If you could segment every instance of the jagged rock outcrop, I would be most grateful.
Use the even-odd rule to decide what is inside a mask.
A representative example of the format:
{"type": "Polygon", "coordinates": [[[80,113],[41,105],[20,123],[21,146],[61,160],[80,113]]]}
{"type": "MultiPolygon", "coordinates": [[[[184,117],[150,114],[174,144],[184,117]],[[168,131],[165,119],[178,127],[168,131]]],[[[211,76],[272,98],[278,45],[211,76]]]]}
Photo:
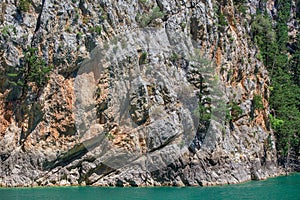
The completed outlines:
{"type": "MultiPolygon", "coordinates": [[[[132,186],[159,185],[209,185],[238,183],[252,179],[263,179],[278,174],[274,137],[270,129],[268,116],[269,76],[262,62],[257,59],[258,49],[250,39],[250,16],[260,4],[256,1],[249,1],[248,9],[244,16],[238,12],[232,1],[162,0],[100,1],[76,0],[59,2],[54,0],[30,1],[26,7],[17,1],[7,0],[0,4],[1,15],[0,36],[1,45],[0,90],[0,186],[58,185],[103,185],[132,186]],[[28,52],[28,46],[37,48],[36,56],[44,60],[46,64],[54,66],[45,85],[39,88],[30,80],[26,92],[19,86],[12,86],[10,78],[7,74],[25,67],[24,52],[28,52]],[[220,115],[216,114],[208,120],[196,113],[209,97],[208,105],[214,107],[214,103],[223,108],[220,115]],[[261,103],[263,108],[256,107],[257,103],[261,103]],[[254,102],[259,98],[261,102],[254,102]]],[[[268,1],[266,9],[272,13],[271,7],[273,1],[268,1]]]]}

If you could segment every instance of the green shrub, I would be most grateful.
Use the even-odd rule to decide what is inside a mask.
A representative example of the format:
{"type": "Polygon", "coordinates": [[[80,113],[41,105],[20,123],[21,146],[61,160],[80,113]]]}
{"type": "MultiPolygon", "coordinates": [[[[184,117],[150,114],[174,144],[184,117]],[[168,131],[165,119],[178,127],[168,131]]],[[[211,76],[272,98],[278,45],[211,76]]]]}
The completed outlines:
{"type": "Polygon", "coordinates": [[[150,14],[150,17],[151,21],[158,18],[163,18],[165,15],[166,14],[162,12],[158,6],[157,6],[155,7],[154,7],[150,14]]]}
{"type": "Polygon", "coordinates": [[[98,34],[99,35],[100,35],[102,31],[102,27],[100,26],[97,26],[93,27],[89,29],[90,31],[98,34]]]}
{"type": "Polygon", "coordinates": [[[211,107],[207,105],[207,106],[202,102],[200,102],[198,106],[198,108],[193,111],[193,115],[200,119],[201,120],[207,121],[211,119],[211,107]]]}
{"type": "Polygon", "coordinates": [[[283,120],[279,119],[278,119],[274,117],[270,114],[269,117],[270,117],[271,127],[276,130],[278,130],[283,126],[284,122],[283,120]]]}
{"type": "Polygon", "coordinates": [[[14,33],[15,36],[16,34],[16,28],[15,27],[11,25],[6,25],[8,26],[4,26],[0,31],[0,32],[4,37],[8,37],[7,36],[12,34],[10,33],[14,33]]]}
{"type": "Polygon", "coordinates": [[[226,121],[231,121],[233,119],[230,112],[230,109],[227,108],[225,111],[225,117],[226,121]]]}
{"type": "Polygon", "coordinates": [[[114,135],[110,134],[112,133],[106,132],[105,135],[107,139],[111,141],[114,140],[115,136],[114,138],[114,135]]]}
{"type": "Polygon", "coordinates": [[[247,7],[245,5],[243,5],[247,3],[247,0],[235,0],[233,1],[234,3],[237,7],[237,9],[240,13],[245,14],[246,14],[247,7]]]}
{"type": "Polygon", "coordinates": [[[77,32],[77,33],[76,35],[77,39],[81,39],[83,37],[83,33],[81,32],[77,32]]]}
{"type": "Polygon", "coordinates": [[[143,52],[139,58],[139,65],[146,64],[146,63],[148,56],[147,52],[143,52]]]}
{"type": "Polygon", "coordinates": [[[234,103],[231,108],[231,114],[234,119],[236,119],[241,116],[243,111],[242,110],[238,104],[236,103],[234,103]]]}
{"type": "Polygon", "coordinates": [[[107,13],[102,6],[101,8],[100,6],[99,10],[101,14],[100,17],[101,20],[103,21],[107,19],[107,13]]]}
{"type": "Polygon", "coordinates": [[[183,31],[186,27],[186,23],[184,22],[183,21],[180,25],[183,31]]]}
{"type": "Polygon", "coordinates": [[[28,83],[35,83],[38,88],[42,87],[43,86],[48,82],[49,78],[50,71],[52,70],[52,66],[47,66],[45,61],[41,58],[37,56],[37,48],[27,47],[27,51],[25,52],[24,53],[24,66],[17,71],[10,73],[6,75],[11,79],[10,82],[11,84],[16,86],[17,85],[26,88],[28,87],[28,83]]]}
{"type": "Polygon", "coordinates": [[[165,15],[165,13],[161,11],[159,7],[157,6],[153,8],[150,12],[151,13],[145,14],[137,14],[136,16],[136,20],[139,24],[141,27],[145,27],[151,23],[151,21],[152,21],[159,18],[163,18],[165,15]]]}
{"type": "Polygon", "coordinates": [[[243,111],[240,107],[237,102],[231,102],[233,101],[229,102],[228,106],[226,107],[228,107],[226,111],[226,119],[229,121],[238,119],[241,115],[242,115],[243,111]]]}
{"type": "Polygon", "coordinates": [[[145,4],[149,1],[147,0],[138,0],[138,2],[142,4],[145,4]]]}
{"type": "Polygon", "coordinates": [[[254,110],[263,110],[264,108],[262,98],[260,95],[255,94],[253,98],[253,103],[252,101],[253,105],[254,110]]]}
{"type": "Polygon", "coordinates": [[[263,61],[263,57],[262,57],[261,53],[257,53],[256,56],[256,57],[259,61],[263,61]]]}
{"type": "Polygon", "coordinates": [[[30,1],[28,0],[20,0],[19,2],[19,6],[18,7],[21,11],[28,12],[29,10],[30,5],[30,1]]]}
{"type": "Polygon", "coordinates": [[[52,70],[52,66],[47,66],[44,60],[36,55],[37,53],[37,48],[34,48],[28,47],[28,51],[25,54],[25,60],[28,65],[29,70],[28,77],[28,81],[36,83],[38,87],[40,87],[44,85],[48,82],[49,78],[48,76],[51,70],[52,70]]]}
{"type": "Polygon", "coordinates": [[[177,53],[173,52],[170,57],[171,62],[175,63],[176,62],[179,60],[179,55],[177,53]]]}
{"type": "Polygon", "coordinates": [[[219,24],[222,28],[223,27],[228,25],[225,15],[223,13],[219,13],[219,24]]]}
{"type": "Polygon", "coordinates": [[[247,10],[247,7],[243,5],[241,5],[238,7],[238,11],[243,14],[245,15],[247,10]]]}

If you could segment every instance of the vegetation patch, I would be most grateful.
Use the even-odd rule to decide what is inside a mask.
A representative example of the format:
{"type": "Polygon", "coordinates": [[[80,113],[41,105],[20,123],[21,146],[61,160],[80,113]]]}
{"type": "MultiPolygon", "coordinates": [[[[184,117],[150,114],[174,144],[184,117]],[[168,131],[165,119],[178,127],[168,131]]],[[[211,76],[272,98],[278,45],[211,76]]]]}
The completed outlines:
{"type": "Polygon", "coordinates": [[[19,0],[19,2],[18,9],[25,12],[28,12],[30,8],[30,1],[28,0],[19,0]]]}
{"type": "Polygon", "coordinates": [[[226,120],[229,121],[234,121],[236,120],[242,115],[243,111],[240,106],[239,106],[237,102],[230,101],[227,106],[225,112],[226,120]]]}
{"type": "Polygon", "coordinates": [[[255,94],[253,98],[253,102],[252,100],[254,110],[263,110],[264,108],[262,98],[260,95],[255,94]]]}
{"type": "Polygon", "coordinates": [[[93,32],[99,35],[100,35],[102,31],[102,27],[100,26],[96,26],[92,27],[88,30],[91,32],[93,32]]]}
{"type": "MultiPolygon", "coordinates": [[[[270,115],[270,124],[274,131],[276,138],[276,146],[279,157],[279,162],[287,167],[293,160],[297,160],[300,155],[300,101],[299,97],[300,91],[300,84],[299,80],[300,74],[300,58],[300,36],[294,39],[293,46],[290,45],[289,30],[287,23],[289,22],[291,14],[291,1],[279,0],[277,2],[277,14],[276,23],[274,23],[268,14],[261,10],[258,10],[259,15],[252,15],[253,19],[251,24],[252,40],[256,43],[260,50],[259,59],[263,61],[269,72],[269,75],[271,79],[269,103],[272,115],[270,115]]],[[[262,103],[260,103],[261,97],[257,96],[253,98],[254,107],[257,109],[263,109],[262,103]]],[[[299,20],[299,15],[295,17],[299,20]]]]}
{"type": "Polygon", "coordinates": [[[37,53],[38,49],[37,48],[27,47],[27,50],[23,53],[24,57],[23,59],[24,65],[20,66],[21,67],[16,67],[14,71],[7,74],[10,80],[9,83],[13,86],[18,86],[22,88],[23,92],[23,93],[27,93],[30,83],[34,83],[38,89],[42,88],[48,81],[49,79],[49,75],[53,67],[51,65],[47,65],[45,61],[40,57],[38,57],[37,53]]]}
{"type": "Polygon", "coordinates": [[[149,13],[139,14],[136,15],[136,20],[140,26],[141,27],[143,28],[147,26],[154,20],[159,18],[163,18],[165,15],[165,13],[161,11],[159,7],[157,6],[153,8],[149,13]]]}
{"type": "Polygon", "coordinates": [[[10,35],[11,35],[12,32],[15,36],[17,32],[16,33],[16,28],[15,27],[11,25],[6,25],[8,26],[4,26],[0,31],[0,32],[2,36],[6,37],[10,35]]]}

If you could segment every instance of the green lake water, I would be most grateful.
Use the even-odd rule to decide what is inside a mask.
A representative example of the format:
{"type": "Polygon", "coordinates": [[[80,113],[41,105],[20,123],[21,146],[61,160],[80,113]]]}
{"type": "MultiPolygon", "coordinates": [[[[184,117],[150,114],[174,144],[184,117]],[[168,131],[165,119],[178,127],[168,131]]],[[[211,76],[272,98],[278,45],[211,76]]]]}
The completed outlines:
{"type": "Polygon", "coordinates": [[[262,181],[251,181],[243,184],[209,187],[155,187],[137,188],[93,187],[63,187],[13,188],[0,188],[0,200],[79,200],[99,200],[103,199],[114,200],[162,200],[178,200],[221,199],[227,199],[231,200],[240,199],[255,199],[270,200],[279,199],[277,200],[287,199],[300,200],[300,173],[296,173],[289,176],[283,176],[262,181]]]}

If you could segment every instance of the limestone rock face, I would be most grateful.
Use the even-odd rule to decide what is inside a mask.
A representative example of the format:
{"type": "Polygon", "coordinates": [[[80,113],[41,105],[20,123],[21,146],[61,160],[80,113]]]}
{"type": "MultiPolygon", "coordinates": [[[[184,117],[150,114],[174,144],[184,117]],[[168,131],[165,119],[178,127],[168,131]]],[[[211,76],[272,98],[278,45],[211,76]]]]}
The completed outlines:
{"type": "Polygon", "coordinates": [[[130,0],[116,1],[97,0],[30,1],[25,7],[11,0],[0,2],[0,56],[0,186],[97,185],[105,186],[194,185],[206,186],[210,185],[238,183],[252,179],[263,179],[278,174],[274,137],[269,125],[268,92],[269,78],[263,63],[257,59],[258,49],[251,40],[250,17],[262,5],[270,13],[276,12],[273,0],[261,5],[259,1],[249,0],[244,16],[237,11],[232,1],[163,0],[151,1],[130,0]],[[12,85],[19,75],[26,79],[28,63],[24,57],[29,47],[36,48],[35,56],[44,61],[46,66],[54,65],[46,83],[39,87],[34,80],[25,80],[27,87],[12,85]],[[253,98],[260,95],[263,109],[255,109],[253,98]],[[26,74],[9,75],[18,71],[26,74]]]}

